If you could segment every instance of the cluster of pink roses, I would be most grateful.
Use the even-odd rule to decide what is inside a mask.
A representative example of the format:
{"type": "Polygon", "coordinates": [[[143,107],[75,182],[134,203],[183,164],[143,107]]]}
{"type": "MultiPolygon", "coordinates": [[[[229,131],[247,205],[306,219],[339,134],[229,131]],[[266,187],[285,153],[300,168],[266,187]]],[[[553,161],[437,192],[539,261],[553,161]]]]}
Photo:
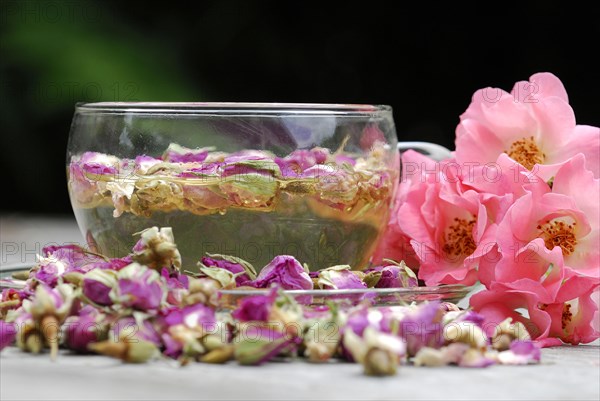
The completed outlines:
{"type": "Polygon", "coordinates": [[[525,324],[534,337],[546,346],[568,343],[590,342],[599,337],[598,295],[600,282],[600,128],[577,124],[562,82],[549,72],[532,75],[528,82],[516,82],[511,94],[499,89],[487,88],[476,91],[468,108],[461,116],[456,132],[456,150],[452,159],[437,162],[413,151],[405,152],[402,157],[403,170],[394,210],[385,236],[376,254],[375,263],[382,258],[404,259],[409,266],[418,268],[418,277],[428,285],[460,283],[470,285],[480,281],[486,289],[471,296],[471,306],[486,318],[486,327],[492,328],[508,317],[525,324]]]}

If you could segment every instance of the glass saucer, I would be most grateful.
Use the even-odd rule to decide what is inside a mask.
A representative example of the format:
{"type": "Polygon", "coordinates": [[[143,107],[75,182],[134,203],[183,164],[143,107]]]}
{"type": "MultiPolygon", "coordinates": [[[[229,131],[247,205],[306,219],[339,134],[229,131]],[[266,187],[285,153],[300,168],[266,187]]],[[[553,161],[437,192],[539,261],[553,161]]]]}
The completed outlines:
{"type": "MultiPolygon", "coordinates": [[[[372,306],[392,306],[405,305],[414,302],[418,303],[426,301],[439,301],[457,303],[467,295],[471,287],[455,284],[431,287],[350,289],[344,290],[284,290],[284,293],[292,297],[299,303],[306,306],[316,307],[326,305],[331,302],[344,306],[350,307],[366,301],[372,306]]],[[[256,295],[266,295],[271,290],[265,289],[250,290],[246,289],[220,290],[219,295],[219,307],[223,310],[234,310],[245,297],[256,295]]]]}

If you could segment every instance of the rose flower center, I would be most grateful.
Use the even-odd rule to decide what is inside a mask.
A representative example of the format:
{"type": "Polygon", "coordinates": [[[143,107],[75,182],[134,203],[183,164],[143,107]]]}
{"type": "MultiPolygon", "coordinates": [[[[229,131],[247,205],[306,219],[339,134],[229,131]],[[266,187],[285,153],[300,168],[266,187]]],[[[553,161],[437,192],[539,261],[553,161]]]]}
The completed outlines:
{"type": "Polygon", "coordinates": [[[477,247],[472,236],[472,232],[476,221],[475,219],[469,220],[465,219],[455,218],[454,223],[447,228],[445,233],[444,244],[442,250],[447,255],[456,257],[461,256],[467,256],[473,253],[477,247]]]}
{"type": "Polygon", "coordinates": [[[512,143],[509,150],[504,151],[507,155],[522,165],[529,170],[531,170],[535,164],[539,164],[543,163],[545,159],[545,155],[536,144],[533,136],[527,138],[523,138],[512,143]]]}
{"type": "Polygon", "coordinates": [[[561,248],[563,255],[567,256],[573,253],[577,244],[577,241],[574,230],[576,223],[568,224],[562,221],[555,221],[551,222],[549,221],[542,225],[538,225],[537,228],[540,232],[538,237],[543,239],[547,249],[552,250],[555,246],[559,246],[561,248]]]}
{"type": "Polygon", "coordinates": [[[565,328],[566,330],[567,325],[571,322],[573,314],[570,310],[572,305],[568,304],[564,304],[562,315],[561,323],[563,331],[565,328]]]}

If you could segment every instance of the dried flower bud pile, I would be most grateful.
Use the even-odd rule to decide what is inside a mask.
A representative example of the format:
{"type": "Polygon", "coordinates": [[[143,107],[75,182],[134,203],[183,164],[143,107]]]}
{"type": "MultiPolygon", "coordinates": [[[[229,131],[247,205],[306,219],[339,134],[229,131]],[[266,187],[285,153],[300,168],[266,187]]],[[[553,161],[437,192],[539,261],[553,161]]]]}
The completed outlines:
{"type": "Polygon", "coordinates": [[[416,286],[417,282],[413,272],[403,263],[390,262],[365,272],[352,271],[350,266],[336,266],[310,273],[293,256],[279,255],[257,273],[252,265],[241,259],[225,255],[208,254],[199,261],[200,272],[190,276],[181,272],[181,260],[171,229],[154,227],[143,231],[131,254],[121,258],[109,259],[74,245],[44,248],[38,264],[29,272],[25,287],[19,290],[4,289],[0,305],[0,350],[15,343],[25,352],[41,353],[48,349],[53,359],[61,348],[80,353],[95,353],[117,358],[129,363],[143,363],[156,358],[172,358],[184,365],[192,362],[223,363],[234,360],[243,365],[257,365],[282,357],[304,358],[315,363],[338,359],[360,363],[366,375],[394,375],[401,365],[438,366],[451,364],[468,367],[484,367],[493,364],[529,364],[540,362],[539,346],[531,340],[524,326],[508,319],[491,331],[483,327],[481,316],[471,311],[462,311],[452,304],[433,302],[418,305],[372,307],[368,300],[351,307],[332,302],[327,306],[304,305],[302,298],[293,298],[285,289],[351,289],[373,287],[416,286]],[[219,290],[240,288],[270,289],[242,299],[233,311],[219,310],[219,290]]]}

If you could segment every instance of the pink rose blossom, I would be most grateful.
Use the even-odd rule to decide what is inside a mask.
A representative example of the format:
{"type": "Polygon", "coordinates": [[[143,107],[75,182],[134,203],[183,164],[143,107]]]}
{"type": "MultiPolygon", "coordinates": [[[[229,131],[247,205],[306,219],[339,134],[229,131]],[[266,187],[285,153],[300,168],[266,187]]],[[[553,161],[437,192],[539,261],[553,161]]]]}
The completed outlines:
{"type": "Polygon", "coordinates": [[[562,285],[555,295],[536,280],[522,279],[509,283],[494,282],[485,290],[472,296],[470,303],[473,308],[485,317],[484,327],[489,334],[507,317],[511,317],[515,321],[523,323],[534,339],[541,341],[542,345],[549,346],[560,345],[562,341],[575,345],[590,342],[598,338],[600,334],[594,326],[593,318],[599,308],[591,298],[600,286],[600,279],[582,276],[563,270],[562,285]]]}
{"type": "Polygon", "coordinates": [[[400,207],[398,213],[398,223],[401,231],[411,238],[411,244],[420,263],[418,275],[427,285],[450,284],[458,283],[470,285],[477,281],[477,268],[481,259],[493,249],[495,226],[488,218],[486,209],[478,193],[472,190],[462,191],[459,184],[452,182],[447,177],[439,182],[418,184],[408,193],[405,201],[400,207]]]}
{"type": "Polygon", "coordinates": [[[522,81],[516,83],[511,93],[495,88],[486,88],[476,91],[468,108],[461,116],[461,120],[456,130],[456,159],[459,164],[474,163],[481,165],[495,162],[501,153],[505,153],[528,169],[546,179],[552,178],[559,164],[582,152],[590,162],[595,178],[600,175],[600,128],[576,124],[574,113],[568,102],[566,91],[558,78],[550,73],[539,73],[531,76],[529,82],[522,81]]]}
{"type": "Polygon", "coordinates": [[[598,246],[600,238],[600,199],[600,180],[593,178],[591,172],[585,169],[585,158],[579,154],[559,168],[554,181],[552,192],[533,191],[519,198],[511,207],[498,227],[497,240],[503,258],[512,258],[521,253],[537,238],[543,240],[534,242],[534,246],[545,246],[549,251],[557,247],[561,250],[565,266],[582,274],[594,277],[600,277],[600,250],[598,246]]]}
{"type": "Polygon", "coordinates": [[[382,264],[384,258],[399,261],[404,260],[410,267],[419,268],[419,260],[410,242],[411,238],[401,229],[399,223],[403,216],[400,211],[400,208],[404,203],[409,192],[423,183],[434,183],[442,180],[441,169],[440,164],[434,160],[417,152],[412,150],[404,151],[401,158],[402,167],[400,183],[397,189],[395,200],[388,223],[372,259],[373,264],[382,264]]]}

